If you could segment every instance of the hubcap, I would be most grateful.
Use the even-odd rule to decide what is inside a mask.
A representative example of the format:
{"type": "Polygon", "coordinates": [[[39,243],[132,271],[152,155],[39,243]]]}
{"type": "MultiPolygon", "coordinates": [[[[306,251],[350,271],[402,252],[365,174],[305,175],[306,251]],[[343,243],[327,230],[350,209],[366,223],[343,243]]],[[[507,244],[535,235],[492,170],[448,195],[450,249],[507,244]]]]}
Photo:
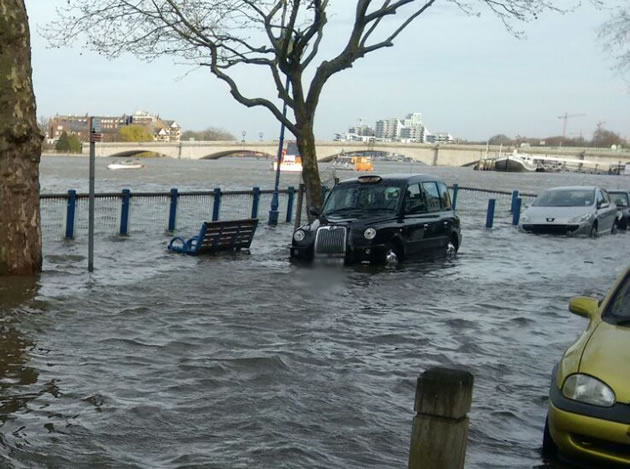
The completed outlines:
{"type": "Polygon", "coordinates": [[[446,253],[450,255],[450,254],[454,254],[456,253],[456,249],[454,244],[453,243],[449,241],[449,244],[448,242],[446,253]]]}

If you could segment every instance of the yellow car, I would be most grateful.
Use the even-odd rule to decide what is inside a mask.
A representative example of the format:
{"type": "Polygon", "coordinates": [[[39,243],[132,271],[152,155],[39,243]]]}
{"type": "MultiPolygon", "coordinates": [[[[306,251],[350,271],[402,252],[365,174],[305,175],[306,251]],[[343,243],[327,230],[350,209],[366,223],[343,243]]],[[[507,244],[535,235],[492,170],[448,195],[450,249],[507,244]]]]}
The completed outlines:
{"type": "Polygon", "coordinates": [[[543,451],[545,455],[559,454],[580,461],[596,461],[601,464],[630,466],[630,268],[628,268],[601,302],[596,299],[587,297],[574,297],[569,304],[569,311],[589,319],[589,325],[577,341],[567,349],[559,364],[554,369],[550,391],[550,402],[543,443],[543,451]]]}

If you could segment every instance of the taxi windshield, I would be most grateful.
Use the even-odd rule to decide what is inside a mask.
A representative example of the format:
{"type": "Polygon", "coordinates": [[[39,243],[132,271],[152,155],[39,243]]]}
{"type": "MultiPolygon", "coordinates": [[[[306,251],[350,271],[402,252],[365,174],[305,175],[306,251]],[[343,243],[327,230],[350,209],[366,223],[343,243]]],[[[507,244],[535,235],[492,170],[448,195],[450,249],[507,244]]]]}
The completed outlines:
{"type": "Polygon", "coordinates": [[[326,216],[334,215],[357,214],[376,212],[389,212],[394,213],[398,208],[401,195],[401,186],[383,181],[376,183],[360,183],[340,184],[335,187],[328,198],[324,206],[322,213],[326,216]]]}

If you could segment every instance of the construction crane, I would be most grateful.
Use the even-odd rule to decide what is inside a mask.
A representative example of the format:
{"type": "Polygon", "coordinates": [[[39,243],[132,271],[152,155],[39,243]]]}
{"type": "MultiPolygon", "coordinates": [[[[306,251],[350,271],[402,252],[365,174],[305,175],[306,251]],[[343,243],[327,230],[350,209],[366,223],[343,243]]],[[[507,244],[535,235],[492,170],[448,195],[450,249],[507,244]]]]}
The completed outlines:
{"type": "Polygon", "coordinates": [[[566,113],[558,117],[558,119],[564,120],[563,125],[563,130],[562,134],[563,140],[566,136],[567,122],[569,118],[580,117],[587,115],[585,114],[569,114],[565,112],[566,113]]]}

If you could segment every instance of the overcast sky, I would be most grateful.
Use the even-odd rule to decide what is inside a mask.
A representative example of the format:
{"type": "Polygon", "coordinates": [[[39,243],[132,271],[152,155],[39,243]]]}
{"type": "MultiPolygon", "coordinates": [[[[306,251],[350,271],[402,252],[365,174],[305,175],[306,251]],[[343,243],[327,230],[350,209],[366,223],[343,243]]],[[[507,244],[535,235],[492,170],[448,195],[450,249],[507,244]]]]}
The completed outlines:
{"type": "MultiPolygon", "coordinates": [[[[613,62],[598,42],[596,30],[610,14],[587,5],[568,15],[547,13],[537,21],[519,26],[528,37],[519,40],[510,35],[496,17],[486,11],[480,18],[467,16],[451,8],[438,8],[422,17],[400,37],[395,47],[368,56],[330,81],[324,90],[316,121],[317,139],[331,139],[361,118],[368,124],[382,118],[401,117],[410,112],[422,112],[425,125],[433,132],[447,131],[459,138],[481,140],[498,133],[541,137],[562,134],[562,122],[557,117],[566,112],[586,115],[568,120],[567,136],[583,135],[589,139],[598,121],[606,121],[605,127],[630,138],[630,83],[612,71],[613,62]]],[[[203,70],[194,71],[168,58],[148,64],[130,56],[110,61],[75,45],[60,49],[49,49],[37,31],[55,16],[55,8],[66,0],[26,0],[32,27],[34,82],[39,115],[72,114],[119,115],[144,110],[175,120],[185,129],[200,129],[211,126],[223,128],[240,137],[245,130],[247,140],[258,139],[261,131],[265,139],[276,138],[280,126],[267,111],[247,109],[234,101],[223,84],[203,70]]],[[[324,53],[333,53],[346,35],[347,16],[340,12],[332,18],[324,53]]],[[[257,74],[240,73],[236,77],[251,94],[268,94],[271,90],[257,74]]],[[[352,1],[344,0],[336,5],[346,4],[350,14],[352,1]]]]}

